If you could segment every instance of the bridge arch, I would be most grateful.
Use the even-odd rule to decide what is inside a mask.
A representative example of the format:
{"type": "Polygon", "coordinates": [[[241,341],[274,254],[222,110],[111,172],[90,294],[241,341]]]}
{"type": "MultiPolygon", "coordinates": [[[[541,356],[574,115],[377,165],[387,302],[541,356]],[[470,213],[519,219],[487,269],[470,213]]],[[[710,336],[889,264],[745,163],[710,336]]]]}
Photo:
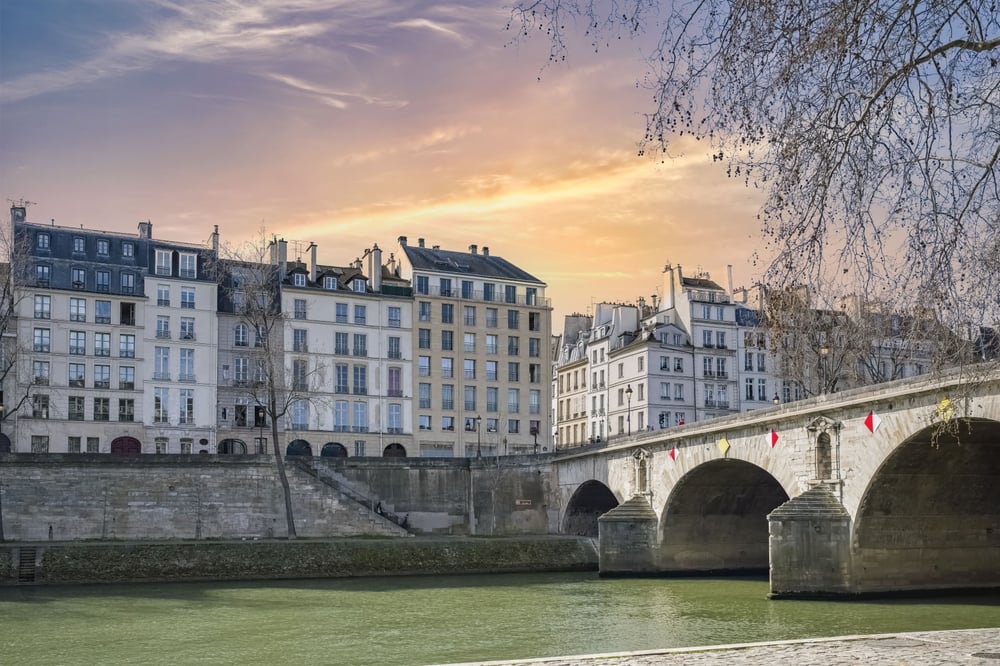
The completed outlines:
{"type": "Polygon", "coordinates": [[[594,480],[590,480],[581,484],[575,491],[567,504],[562,523],[562,533],[567,534],[597,538],[599,534],[598,529],[598,518],[605,513],[618,506],[619,502],[615,495],[604,483],[594,480]]]}
{"type": "Polygon", "coordinates": [[[667,498],[660,521],[660,569],[664,571],[706,572],[711,571],[766,571],[768,567],[768,513],[788,500],[789,496],[779,481],[768,471],[752,463],[736,459],[716,459],[697,465],[678,480],[667,498]]]}
{"type": "Polygon", "coordinates": [[[925,427],[902,442],[885,458],[867,485],[856,515],[852,543],[855,584],[866,591],[1000,585],[1000,506],[1000,421],[980,418],[959,419],[954,427],[936,431],[939,425],[925,427]]]}

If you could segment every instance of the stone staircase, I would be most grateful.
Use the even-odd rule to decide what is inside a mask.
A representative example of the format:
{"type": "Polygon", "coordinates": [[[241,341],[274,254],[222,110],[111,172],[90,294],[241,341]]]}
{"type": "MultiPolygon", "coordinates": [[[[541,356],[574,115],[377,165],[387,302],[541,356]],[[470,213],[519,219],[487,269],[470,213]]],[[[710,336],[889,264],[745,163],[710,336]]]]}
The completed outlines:
{"type": "Polygon", "coordinates": [[[20,584],[32,584],[36,582],[36,548],[32,547],[22,547],[18,549],[17,570],[17,582],[20,584]]]}

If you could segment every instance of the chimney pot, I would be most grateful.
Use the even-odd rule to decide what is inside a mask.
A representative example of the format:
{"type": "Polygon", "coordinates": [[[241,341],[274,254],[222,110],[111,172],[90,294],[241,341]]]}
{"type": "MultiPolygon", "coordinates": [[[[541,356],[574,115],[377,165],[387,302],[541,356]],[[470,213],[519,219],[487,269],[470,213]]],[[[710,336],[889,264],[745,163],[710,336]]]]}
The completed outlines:
{"type": "Polygon", "coordinates": [[[488,246],[484,246],[482,249],[482,252],[483,256],[489,256],[489,248],[488,246]]]}
{"type": "Polygon", "coordinates": [[[405,236],[399,236],[398,239],[398,243],[402,246],[406,246],[407,244],[407,237],[405,236]]]}
{"type": "Polygon", "coordinates": [[[423,248],[425,247],[425,239],[423,238],[418,238],[418,247],[423,248]]]}
{"type": "Polygon", "coordinates": [[[476,244],[472,244],[469,246],[469,250],[471,254],[475,255],[477,254],[477,250],[478,248],[476,244]]]}

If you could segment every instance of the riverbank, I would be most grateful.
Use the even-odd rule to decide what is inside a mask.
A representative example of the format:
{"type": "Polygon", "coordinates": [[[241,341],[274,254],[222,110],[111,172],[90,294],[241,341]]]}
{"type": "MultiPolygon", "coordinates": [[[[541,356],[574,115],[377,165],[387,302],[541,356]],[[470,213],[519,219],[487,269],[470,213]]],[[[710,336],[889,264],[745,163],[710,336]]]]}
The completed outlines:
{"type": "Polygon", "coordinates": [[[262,580],[371,576],[434,575],[597,570],[598,556],[593,540],[579,537],[460,537],[364,538],[225,541],[116,542],[45,542],[0,544],[0,585],[32,584],[37,585],[193,581],[262,580]]]}
{"type": "Polygon", "coordinates": [[[972,664],[982,666],[1000,663],[1000,628],[866,635],[682,648],[536,659],[504,661],[470,662],[450,666],[522,666],[534,664],[540,666],[662,666],[731,664],[768,666],[778,663],[802,665],[857,664],[895,666],[929,666],[941,664],[972,664]]]}

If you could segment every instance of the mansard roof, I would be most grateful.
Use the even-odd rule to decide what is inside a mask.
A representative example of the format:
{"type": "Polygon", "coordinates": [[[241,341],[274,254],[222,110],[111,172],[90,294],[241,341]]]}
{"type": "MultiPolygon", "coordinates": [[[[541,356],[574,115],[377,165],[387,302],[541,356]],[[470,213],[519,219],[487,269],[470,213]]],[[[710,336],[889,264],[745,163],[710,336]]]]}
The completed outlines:
{"type": "Polygon", "coordinates": [[[682,277],[682,287],[688,287],[698,289],[707,289],[721,291],[725,290],[713,280],[704,278],[698,278],[682,277]]]}
{"type": "Polygon", "coordinates": [[[485,254],[453,251],[404,245],[402,249],[406,254],[408,260],[415,271],[428,271],[511,280],[544,284],[538,279],[499,256],[485,254]]]}

